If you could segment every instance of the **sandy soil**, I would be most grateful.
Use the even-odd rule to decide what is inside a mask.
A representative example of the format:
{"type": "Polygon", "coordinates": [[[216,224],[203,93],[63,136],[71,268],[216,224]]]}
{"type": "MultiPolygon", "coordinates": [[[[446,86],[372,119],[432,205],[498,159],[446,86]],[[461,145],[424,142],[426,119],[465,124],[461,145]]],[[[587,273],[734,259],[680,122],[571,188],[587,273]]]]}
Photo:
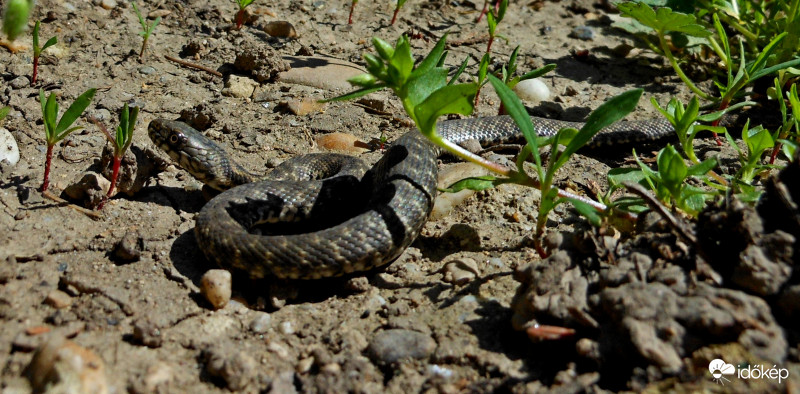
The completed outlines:
{"type": "MultiPolygon", "coordinates": [[[[286,103],[332,97],[343,92],[341,82],[315,87],[274,79],[284,56],[330,57],[358,64],[373,35],[389,41],[408,33],[417,56],[425,53],[447,32],[452,67],[469,57],[471,74],[487,43],[485,24],[474,24],[480,2],[408,2],[393,27],[389,25],[392,9],[389,3],[360,2],[351,25],[346,24],[349,3],[342,0],[311,0],[251,5],[255,17],[240,32],[230,29],[236,8],[232,1],[141,2],[140,9],[164,15],[140,60],[139,23],[126,3],[39,0],[33,19],[43,19],[41,37],[58,36],[59,44],[44,55],[37,86],[30,88],[31,52],[0,52],[0,104],[13,108],[4,125],[19,143],[21,162],[0,167],[0,379],[4,392],[25,392],[60,375],[62,387],[71,387],[69,371],[49,376],[43,366],[28,368],[37,348],[74,349],[53,339],[68,337],[89,360],[78,380],[117,392],[281,392],[560,391],[644,390],[797,390],[797,276],[792,274],[796,233],[736,219],[758,217],[750,210],[710,212],[704,224],[710,233],[739,228],[738,237],[699,235],[708,241],[702,250],[655,223],[639,236],[622,240],[588,226],[565,205],[550,216],[554,256],[542,261],[531,247],[539,191],[511,186],[476,194],[444,218],[428,222],[418,240],[386,270],[339,280],[268,285],[234,277],[234,302],[214,312],[197,292],[201,274],[214,267],[204,259],[193,238],[194,216],[205,202],[199,181],[164,161],[147,137],[146,126],[153,118],[191,119],[249,169],[260,174],[289,157],[318,150],[314,138],[334,132],[348,132],[367,142],[385,132],[390,140],[406,132],[408,123],[397,100],[383,92],[366,101],[329,104],[324,110],[298,116],[286,103]],[[141,190],[113,197],[97,218],[40,196],[45,147],[38,88],[58,94],[62,108],[91,86],[99,89],[87,113],[112,126],[124,101],[143,106],[133,144],[138,157],[155,161],[140,174],[141,190]],[[714,382],[707,365],[718,357],[738,367],[758,365],[788,369],[789,381],[733,379],[724,387],[714,382]],[[298,38],[272,38],[261,29],[272,20],[292,23],[298,38]],[[572,328],[575,333],[554,341],[534,341],[545,335],[536,324],[572,328]],[[223,73],[223,78],[166,61],[165,54],[198,63],[223,73]],[[254,54],[268,64],[254,72],[244,71],[239,61],[254,54]],[[134,262],[120,258],[119,243],[141,254],[134,262]],[[243,82],[257,88],[245,98],[230,91],[243,82]],[[744,270],[742,261],[762,261],[764,269],[744,270]]],[[[579,121],[606,98],[638,86],[646,90],[634,118],[654,117],[650,97],[664,104],[671,97],[689,97],[664,60],[631,47],[633,40],[610,27],[609,12],[599,3],[579,1],[513,3],[499,30],[509,41],[497,40],[492,50],[503,62],[517,44],[521,46],[521,72],[555,62],[557,69],[543,79],[553,91],[552,99],[533,108],[536,113],[579,121]],[[591,26],[595,37],[586,41],[569,36],[574,27],[591,26]]],[[[51,192],[58,194],[89,170],[99,171],[105,137],[82,118],[77,123],[86,127],[55,147],[51,192]]],[[[607,170],[626,164],[630,151],[579,154],[560,176],[559,185],[585,194],[593,181],[604,187],[607,170]]],[[[485,88],[477,116],[496,113],[497,97],[485,88]]],[[[720,150],[704,140],[699,148],[706,156],[720,150]]],[[[362,154],[369,163],[380,157],[380,151],[362,154]]]]}

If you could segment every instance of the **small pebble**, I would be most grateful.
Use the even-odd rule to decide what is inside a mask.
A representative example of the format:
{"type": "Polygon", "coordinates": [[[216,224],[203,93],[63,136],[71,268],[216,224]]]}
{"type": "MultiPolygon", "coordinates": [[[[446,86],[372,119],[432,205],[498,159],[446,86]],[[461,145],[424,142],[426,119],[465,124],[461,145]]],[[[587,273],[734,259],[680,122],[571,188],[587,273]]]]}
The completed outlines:
{"type": "Polygon", "coordinates": [[[539,78],[530,79],[521,81],[515,86],[513,90],[522,100],[534,103],[549,100],[551,94],[549,89],[545,83],[539,78]]]}
{"type": "Polygon", "coordinates": [[[280,324],[280,331],[285,335],[289,335],[294,334],[295,331],[293,326],[291,322],[289,321],[285,321],[280,324]]]}
{"type": "Polygon", "coordinates": [[[231,298],[232,290],[232,277],[229,271],[217,269],[213,269],[206,272],[201,279],[201,292],[210,303],[214,309],[220,309],[225,307],[231,298]]]}
{"type": "Polygon", "coordinates": [[[241,98],[249,98],[252,96],[255,89],[259,84],[258,82],[250,78],[236,75],[230,75],[228,79],[225,83],[225,87],[222,91],[222,94],[226,96],[241,98]]]}
{"type": "Polygon", "coordinates": [[[120,262],[134,262],[139,260],[140,258],[143,247],[143,239],[136,230],[128,230],[115,246],[114,255],[120,262]]]}
{"type": "Polygon", "coordinates": [[[327,105],[325,103],[321,103],[317,100],[313,99],[305,98],[301,100],[293,100],[286,103],[286,107],[288,108],[290,112],[296,115],[303,116],[313,113],[318,112],[323,112],[327,105]]]}
{"type": "Polygon", "coordinates": [[[171,366],[165,362],[159,361],[149,367],[148,367],[144,375],[138,380],[134,382],[131,391],[135,393],[160,393],[169,392],[175,390],[170,390],[170,386],[175,378],[175,372],[171,366]]]}
{"type": "Polygon", "coordinates": [[[341,133],[338,132],[334,133],[326,134],[316,138],[316,141],[319,147],[325,150],[352,153],[359,153],[366,152],[368,144],[359,140],[356,136],[346,133],[341,133]]]}
{"type": "Polygon", "coordinates": [[[80,179],[76,179],[64,189],[64,193],[72,199],[82,201],[84,206],[91,208],[98,206],[101,202],[105,200],[108,191],[110,187],[110,181],[101,175],[94,172],[89,171],[79,175],[80,179]]]}
{"type": "Polygon", "coordinates": [[[159,10],[150,11],[152,12],[148,13],[148,18],[150,19],[154,19],[158,17],[165,17],[171,14],[172,11],[164,9],[157,9],[159,10]]]}
{"type": "Polygon", "coordinates": [[[141,74],[148,75],[152,74],[156,72],[156,70],[154,67],[150,66],[143,66],[142,68],[141,66],[138,70],[141,74]]]}
{"type": "Polygon", "coordinates": [[[49,305],[57,309],[62,309],[68,307],[72,304],[73,300],[69,295],[64,292],[60,290],[55,289],[50,292],[45,299],[45,304],[49,305]]]}
{"type": "Polygon", "coordinates": [[[271,36],[275,37],[286,38],[295,38],[298,36],[296,31],[292,24],[286,21],[273,21],[264,25],[263,30],[265,32],[271,36]]]}
{"type": "Polygon", "coordinates": [[[101,4],[101,7],[107,10],[110,10],[116,7],[117,7],[117,1],[115,0],[102,0],[100,6],[101,4]]]}
{"type": "Polygon", "coordinates": [[[20,156],[19,148],[15,139],[11,133],[6,128],[0,128],[0,161],[4,161],[13,166],[19,162],[20,156]]]}
{"type": "Polygon", "coordinates": [[[30,82],[28,78],[25,76],[18,76],[18,77],[12,80],[11,79],[10,86],[14,89],[21,89],[30,86],[30,82]]]}
{"type": "Polygon", "coordinates": [[[461,259],[455,260],[448,263],[444,266],[444,276],[443,280],[448,283],[459,285],[464,285],[475,279],[480,273],[477,262],[471,258],[463,258],[461,259]]]}
{"type": "Polygon", "coordinates": [[[85,393],[108,393],[109,389],[103,360],[93,352],[59,336],[54,336],[38,348],[25,372],[30,382],[34,392],[85,393]]]}
{"type": "Polygon", "coordinates": [[[151,348],[156,348],[161,346],[163,342],[163,336],[159,327],[148,318],[138,319],[134,324],[133,333],[133,337],[136,342],[151,348]]]}
{"type": "Polygon", "coordinates": [[[569,35],[571,37],[580,39],[586,41],[592,40],[594,37],[594,31],[591,27],[587,26],[578,26],[573,28],[569,35]]]}
{"type": "Polygon", "coordinates": [[[250,324],[250,328],[254,333],[261,334],[267,332],[271,325],[271,314],[264,312],[256,312],[256,317],[252,320],[250,324]]]}
{"type": "Polygon", "coordinates": [[[375,363],[384,364],[393,364],[404,359],[426,359],[436,350],[436,342],[428,335],[415,331],[404,329],[389,329],[378,333],[374,336],[368,347],[368,352],[375,363]]]}

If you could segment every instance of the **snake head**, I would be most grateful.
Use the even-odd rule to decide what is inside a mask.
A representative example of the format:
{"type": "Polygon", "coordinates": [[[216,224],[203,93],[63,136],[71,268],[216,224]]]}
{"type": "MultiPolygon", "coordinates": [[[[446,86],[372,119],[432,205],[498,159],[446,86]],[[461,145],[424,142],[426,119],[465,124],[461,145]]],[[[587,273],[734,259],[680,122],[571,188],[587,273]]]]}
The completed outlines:
{"type": "Polygon", "coordinates": [[[148,135],[157,146],[168,154],[173,161],[200,181],[217,190],[225,190],[238,184],[252,182],[252,177],[243,168],[231,160],[221,147],[198,131],[182,122],[164,119],[156,119],[151,121],[148,127],[148,135]]]}

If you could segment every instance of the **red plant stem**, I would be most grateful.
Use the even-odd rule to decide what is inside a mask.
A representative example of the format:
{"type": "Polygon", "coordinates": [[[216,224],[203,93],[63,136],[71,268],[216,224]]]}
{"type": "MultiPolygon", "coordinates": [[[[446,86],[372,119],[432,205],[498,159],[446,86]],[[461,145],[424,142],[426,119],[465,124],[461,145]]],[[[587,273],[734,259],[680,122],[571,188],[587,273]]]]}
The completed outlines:
{"type": "Polygon", "coordinates": [[[241,29],[242,26],[244,21],[244,10],[243,8],[239,10],[236,16],[236,28],[237,30],[241,29]]]}
{"type": "Polygon", "coordinates": [[[34,86],[36,82],[38,73],[39,56],[34,56],[33,61],[33,67],[32,78],[30,86],[34,86]]]}
{"type": "Polygon", "coordinates": [[[488,12],[488,6],[489,0],[485,0],[484,3],[483,8],[479,16],[476,20],[476,23],[479,23],[484,15],[488,12]]]}
{"type": "Polygon", "coordinates": [[[398,7],[396,7],[394,11],[394,13],[392,19],[390,23],[390,25],[394,25],[396,21],[397,16],[400,8],[398,7]]]}
{"type": "Polygon", "coordinates": [[[107,197],[111,197],[113,193],[117,183],[119,170],[121,162],[121,156],[115,156],[113,162],[111,181],[111,185],[107,194],[107,197]]]}
{"type": "Polygon", "coordinates": [[[485,52],[490,53],[491,51],[491,47],[493,43],[494,39],[494,36],[490,36],[487,45],[487,51],[485,52]]]}
{"type": "Polygon", "coordinates": [[[349,12],[348,23],[350,25],[352,25],[352,20],[355,4],[356,6],[357,0],[356,2],[355,0],[351,2],[351,7],[349,12]]]}
{"type": "Polygon", "coordinates": [[[41,193],[45,191],[49,188],[49,178],[51,166],[53,147],[54,145],[48,144],[46,155],[45,169],[43,183],[40,189],[41,193]]]}
{"type": "MultiPolygon", "coordinates": [[[[719,107],[719,110],[725,110],[729,105],[729,101],[722,101],[719,107]]],[[[716,132],[713,132],[714,136],[718,146],[722,146],[722,142],[720,137],[719,136],[716,132]]],[[[721,119],[718,119],[712,122],[712,126],[718,126],[720,123],[721,119]]]]}

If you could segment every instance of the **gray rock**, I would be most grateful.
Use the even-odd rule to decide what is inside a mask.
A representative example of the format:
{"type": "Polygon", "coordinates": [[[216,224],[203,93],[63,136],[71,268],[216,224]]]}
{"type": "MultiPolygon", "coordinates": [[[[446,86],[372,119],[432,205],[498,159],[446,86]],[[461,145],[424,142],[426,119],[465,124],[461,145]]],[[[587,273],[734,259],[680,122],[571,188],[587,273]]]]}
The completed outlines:
{"type": "Polygon", "coordinates": [[[429,336],[420,332],[403,329],[391,329],[377,333],[373,338],[369,345],[368,350],[370,355],[374,362],[381,364],[393,364],[405,359],[426,359],[436,350],[436,342],[429,336]]]}
{"type": "Polygon", "coordinates": [[[156,72],[156,70],[154,67],[150,66],[143,66],[142,68],[141,66],[138,70],[141,74],[148,75],[152,74],[156,72]]]}
{"type": "Polygon", "coordinates": [[[30,82],[28,78],[25,76],[18,76],[18,77],[14,79],[10,82],[10,86],[14,89],[21,89],[30,86],[30,82]]]}
{"type": "Polygon", "coordinates": [[[254,333],[261,334],[267,332],[271,325],[271,315],[265,312],[256,312],[256,317],[252,320],[250,324],[250,328],[254,333]]]}
{"type": "Polygon", "coordinates": [[[6,128],[0,128],[0,161],[4,161],[13,166],[17,164],[20,158],[20,152],[16,141],[12,134],[6,128]]]}
{"type": "Polygon", "coordinates": [[[592,40],[594,37],[594,31],[591,27],[587,26],[577,26],[570,32],[569,36],[571,37],[580,39],[586,41],[592,40]]]}

